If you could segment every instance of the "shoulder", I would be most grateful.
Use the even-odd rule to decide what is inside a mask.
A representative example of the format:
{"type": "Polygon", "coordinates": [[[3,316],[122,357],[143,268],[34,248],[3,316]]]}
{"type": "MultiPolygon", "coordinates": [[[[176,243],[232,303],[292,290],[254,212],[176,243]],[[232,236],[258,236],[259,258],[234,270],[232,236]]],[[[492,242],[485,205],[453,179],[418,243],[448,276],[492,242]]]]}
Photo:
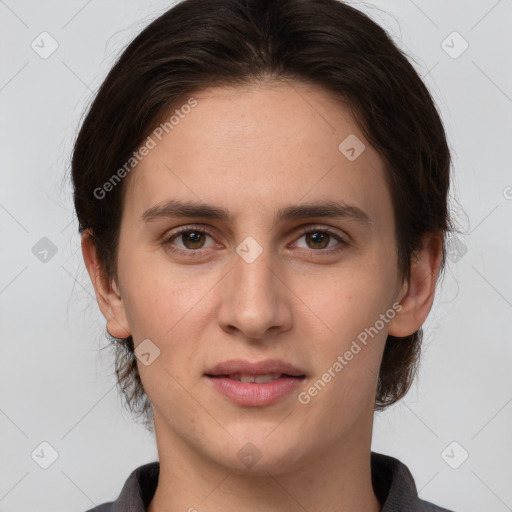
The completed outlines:
{"type": "Polygon", "coordinates": [[[133,470],[125,482],[123,487],[118,497],[115,501],[104,503],[86,511],[87,512],[123,512],[128,509],[134,512],[145,512],[146,508],[153,496],[157,486],[159,474],[159,462],[153,462],[140,466],[133,470]]]}
{"type": "Polygon", "coordinates": [[[374,452],[371,452],[371,460],[372,482],[375,494],[383,506],[380,512],[454,512],[423,500],[419,498],[413,477],[407,466],[397,459],[390,456],[374,452]]]}
{"type": "Polygon", "coordinates": [[[96,508],[90,509],[87,511],[85,512],[111,512],[113,509],[113,502],[108,502],[95,507],[96,508]]]}
{"type": "Polygon", "coordinates": [[[418,500],[418,509],[417,507],[418,512],[454,512],[454,511],[446,509],[432,503],[422,500],[418,500]]]}

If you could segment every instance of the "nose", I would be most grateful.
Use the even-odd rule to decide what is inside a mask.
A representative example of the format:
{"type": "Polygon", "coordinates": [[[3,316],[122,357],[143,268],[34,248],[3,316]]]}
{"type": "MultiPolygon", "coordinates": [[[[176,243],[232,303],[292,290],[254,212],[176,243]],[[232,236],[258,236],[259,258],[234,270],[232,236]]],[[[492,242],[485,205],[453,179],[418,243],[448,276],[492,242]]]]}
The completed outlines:
{"type": "Polygon", "coordinates": [[[237,254],[234,255],[234,266],[222,282],[221,303],[218,313],[218,320],[222,329],[231,334],[235,334],[242,338],[253,340],[263,341],[291,328],[292,323],[291,294],[285,283],[283,272],[276,263],[267,255],[267,251],[263,251],[254,261],[249,262],[237,254]]]}

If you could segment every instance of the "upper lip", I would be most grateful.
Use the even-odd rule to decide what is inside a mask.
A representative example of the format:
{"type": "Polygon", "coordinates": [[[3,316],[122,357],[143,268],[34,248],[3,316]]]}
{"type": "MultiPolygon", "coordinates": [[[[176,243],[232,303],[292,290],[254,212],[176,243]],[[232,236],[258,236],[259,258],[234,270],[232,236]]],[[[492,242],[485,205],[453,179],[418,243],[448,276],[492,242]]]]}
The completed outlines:
{"type": "Polygon", "coordinates": [[[246,360],[230,360],[219,363],[204,373],[210,376],[230,375],[239,373],[249,375],[263,375],[277,373],[284,374],[297,377],[304,376],[304,372],[291,364],[278,359],[270,359],[257,362],[253,362],[246,360]]]}

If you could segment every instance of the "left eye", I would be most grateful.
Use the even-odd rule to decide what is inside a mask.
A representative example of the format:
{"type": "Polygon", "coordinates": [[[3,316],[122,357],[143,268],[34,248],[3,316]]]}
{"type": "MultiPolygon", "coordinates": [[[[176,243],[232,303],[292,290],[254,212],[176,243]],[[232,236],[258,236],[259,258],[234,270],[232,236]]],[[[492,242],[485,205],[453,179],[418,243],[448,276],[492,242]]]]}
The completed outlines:
{"type": "Polygon", "coordinates": [[[303,232],[299,239],[305,238],[307,244],[313,244],[313,248],[309,246],[305,248],[314,249],[323,249],[330,248],[329,243],[333,241],[343,242],[343,240],[338,236],[327,230],[314,229],[316,230],[306,231],[308,232],[303,232]]]}
{"type": "Polygon", "coordinates": [[[183,247],[177,246],[181,249],[197,250],[204,248],[205,237],[212,238],[211,236],[207,234],[204,230],[195,228],[196,229],[189,229],[183,230],[176,234],[170,237],[167,241],[169,244],[177,240],[181,241],[183,243],[183,247]]]}

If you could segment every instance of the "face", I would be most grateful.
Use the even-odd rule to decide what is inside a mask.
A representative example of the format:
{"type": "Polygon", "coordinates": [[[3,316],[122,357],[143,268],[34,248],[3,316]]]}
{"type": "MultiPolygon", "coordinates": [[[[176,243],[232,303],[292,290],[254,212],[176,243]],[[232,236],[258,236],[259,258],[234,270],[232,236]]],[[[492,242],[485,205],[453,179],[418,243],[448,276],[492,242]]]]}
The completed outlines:
{"type": "Polygon", "coordinates": [[[328,454],[369,441],[379,366],[387,333],[392,331],[400,298],[392,205],[382,160],[364,137],[350,113],[323,90],[311,86],[281,83],[240,88],[213,88],[193,96],[198,104],[163,136],[125,180],[125,199],[119,240],[117,288],[123,302],[115,321],[132,334],[136,348],[144,355],[137,362],[143,385],[154,409],[157,441],[188,449],[204,459],[236,471],[244,471],[257,460],[256,470],[279,473],[308,464],[328,454]],[[263,383],[245,382],[257,374],[268,374],[263,383]],[[186,202],[197,208],[179,209],[186,202]]]}

